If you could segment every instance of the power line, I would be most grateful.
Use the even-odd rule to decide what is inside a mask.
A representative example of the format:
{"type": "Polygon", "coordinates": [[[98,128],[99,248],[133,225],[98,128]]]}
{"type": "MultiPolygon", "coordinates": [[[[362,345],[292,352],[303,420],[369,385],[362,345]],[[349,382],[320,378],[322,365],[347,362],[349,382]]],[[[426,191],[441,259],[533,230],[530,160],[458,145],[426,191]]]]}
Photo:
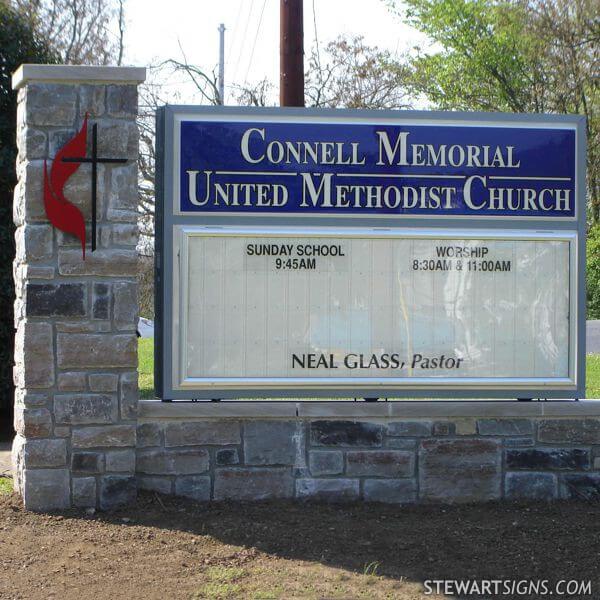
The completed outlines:
{"type": "Polygon", "coordinates": [[[253,9],[254,1],[256,0],[252,0],[250,5],[250,9],[247,17],[244,32],[240,46],[240,50],[238,56],[234,72],[234,76],[232,81],[236,81],[239,65],[244,47],[246,37],[250,18],[253,9]]]}
{"type": "MultiPolygon", "coordinates": [[[[232,55],[233,53],[233,47],[237,38],[238,29],[241,17],[241,4],[242,0],[239,0],[235,23],[231,38],[232,42],[229,53],[232,55]]],[[[229,67],[229,60],[226,60],[226,63],[229,67]]]]}
{"type": "Polygon", "coordinates": [[[321,70],[319,44],[317,28],[317,24],[315,4],[315,0],[312,0],[313,23],[314,27],[315,40],[317,59],[319,74],[321,70]]]}
{"type": "Polygon", "coordinates": [[[263,3],[261,12],[253,44],[248,65],[245,76],[246,82],[248,78],[248,74],[252,64],[253,58],[254,53],[258,36],[261,26],[263,18],[266,2],[266,0],[263,0],[263,3]]]}

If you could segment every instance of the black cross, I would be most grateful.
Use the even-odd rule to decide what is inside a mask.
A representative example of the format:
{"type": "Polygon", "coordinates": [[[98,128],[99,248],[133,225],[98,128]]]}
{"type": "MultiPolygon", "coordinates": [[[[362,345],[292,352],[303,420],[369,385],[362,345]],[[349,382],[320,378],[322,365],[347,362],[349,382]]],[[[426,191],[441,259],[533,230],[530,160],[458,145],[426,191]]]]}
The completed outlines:
{"type": "Polygon", "coordinates": [[[96,215],[97,197],[97,167],[98,163],[127,163],[127,158],[99,158],[97,155],[97,124],[93,124],[92,129],[92,150],[91,157],[65,157],[61,160],[64,162],[91,163],[92,167],[92,202],[91,206],[92,218],[92,236],[91,247],[92,253],[96,248],[96,227],[97,219],[96,215]]]}

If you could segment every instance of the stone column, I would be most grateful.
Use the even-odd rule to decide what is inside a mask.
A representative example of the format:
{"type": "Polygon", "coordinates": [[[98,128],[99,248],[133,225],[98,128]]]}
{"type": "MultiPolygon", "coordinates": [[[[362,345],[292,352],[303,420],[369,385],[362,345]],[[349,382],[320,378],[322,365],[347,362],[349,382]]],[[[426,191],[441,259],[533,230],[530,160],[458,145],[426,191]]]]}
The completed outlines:
{"type": "Polygon", "coordinates": [[[145,70],[138,68],[37,65],[22,65],[13,76],[13,88],[18,91],[17,133],[18,149],[17,169],[18,181],[14,195],[14,220],[17,227],[14,272],[16,288],[15,315],[15,426],[17,434],[13,446],[14,482],[26,508],[34,510],[62,509],[74,506],[108,508],[131,501],[135,496],[135,453],[138,394],[136,325],[138,315],[136,278],[138,229],[137,224],[137,85],[145,79],[145,70]],[[43,191],[44,161],[50,166],[57,151],[80,130],[86,112],[89,116],[87,156],[90,151],[92,123],[98,126],[98,156],[127,158],[126,164],[103,164],[98,166],[97,187],[98,248],[93,253],[90,248],[91,196],[92,167],[84,163],[68,180],[63,190],[67,200],[81,209],[87,226],[87,247],[84,261],[79,240],[52,227],[45,213],[43,191]]]}

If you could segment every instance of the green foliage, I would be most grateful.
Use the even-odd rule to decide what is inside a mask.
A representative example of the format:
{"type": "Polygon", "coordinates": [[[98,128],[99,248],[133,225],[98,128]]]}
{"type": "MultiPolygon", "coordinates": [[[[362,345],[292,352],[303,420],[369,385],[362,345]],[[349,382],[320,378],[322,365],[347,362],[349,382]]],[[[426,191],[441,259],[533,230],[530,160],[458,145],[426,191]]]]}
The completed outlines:
{"type": "Polygon", "coordinates": [[[586,357],[586,399],[600,399],[600,355],[594,355],[588,354],[586,357]]]}
{"type": "Polygon", "coordinates": [[[426,34],[443,49],[437,52],[419,54],[413,63],[413,87],[416,92],[426,94],[429,99],[442,109],[521,111],[531,110],[536,101],[535,94],[539,86],[539,80],[543,75],[538,68],[539,40],[527,33],[527,15],[522,5],[491,0],[407,0],[407,16],[412,25],[426,34]]]}
{"type": "MultiPolygon", "coordinates": [[[[598,74],[600,54],[599,0],[406,0],[401,4],[399,0],[387,0],[389,5],[418,30],[426,34],[432,43],[429,47],[417,51],[416,57],[410,60],[409,88],[414,95],[426,98],[436,107],[445,110],[476,110],[510,112],[569,113],[585,116],[588,145],[587,179],[589,220],[593,223],[600,222],[600,88],[598,74]]],[[[399,64],[397,69],[405,69],[407,65],[399,64]]]]}
{"type": "Polygon", "coordinates": [[[23,63],[42,63],[55,62],[54,58],[44,42],[39,40],[23,19],[6,4],[0,0],[0,408],[10,407],[12,398],[12,375],[14,332],[13,315],[14,291],[12,272],[12,265],[15,253],[14,240],[14,228],[12,220],[12,201],[13,189],[16,182],[15,165],[17,153],[15,141],[16,125],[16,94],[11,88],[11,74],[23,63]]]}
{"type": "Polygon", "coordinates": [[[586,255],[586,274],[587,296],[587,319],[600,319],[600,226],[591,227],[588,233],[586,245],[587,246],[586,255]]]}
{"type": "Polygon", "coordinates": [[[138,341],[138,367],[139,377],[138,381],[139,385],[140,395],[141,399],[150,399],[155,397],[154,388],[154,340],[141,338],[138,341]]]}
{"type": "Polygon", "coordinates": [[[0,477],[0,495],[8,495],[12,493],[13,491],[13,484],[12,479],[5,477],[0,477]]]}

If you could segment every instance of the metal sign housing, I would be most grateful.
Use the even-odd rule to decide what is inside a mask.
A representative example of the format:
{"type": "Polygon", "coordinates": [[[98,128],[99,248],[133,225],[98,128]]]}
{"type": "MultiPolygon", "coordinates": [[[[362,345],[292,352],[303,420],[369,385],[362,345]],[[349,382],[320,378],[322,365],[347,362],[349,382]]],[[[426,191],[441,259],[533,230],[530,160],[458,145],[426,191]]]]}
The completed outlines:
{"type": "Polygon", "coordinates": [[[157,113],[156,301],[155,378],[157,394],[163,399],[416,397],[457,398],[565,398],[585,395],[585,136],[582,116],[165,106],[157,113]]]}

